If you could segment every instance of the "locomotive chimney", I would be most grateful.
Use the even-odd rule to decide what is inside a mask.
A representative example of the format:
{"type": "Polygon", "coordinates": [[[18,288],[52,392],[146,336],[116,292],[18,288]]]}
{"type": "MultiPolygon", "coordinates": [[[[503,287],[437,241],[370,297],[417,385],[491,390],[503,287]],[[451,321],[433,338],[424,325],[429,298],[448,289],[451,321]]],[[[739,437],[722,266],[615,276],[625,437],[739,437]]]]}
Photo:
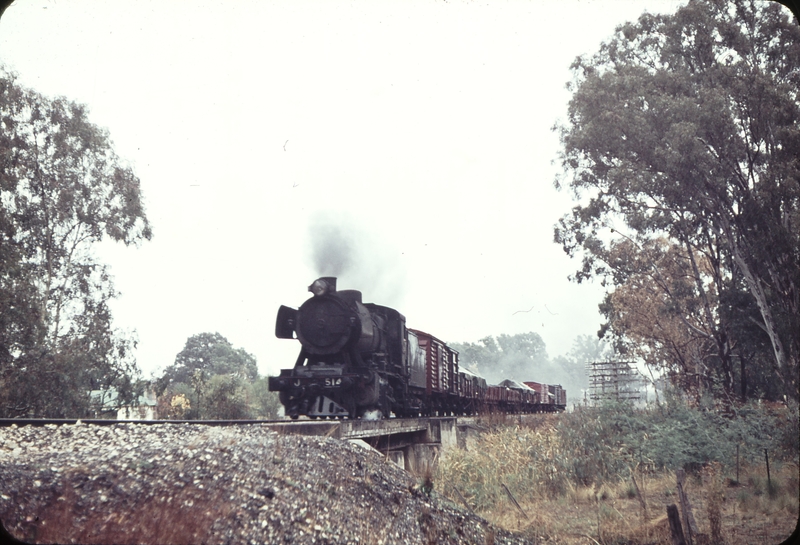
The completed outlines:
{"type": "Polygon", "coordinates": [[[336,290],[336,277],[321,277],[313,282],[308,288],[308,291],[312,292],[315,296],[319,296],[335,292],[336,290]]]}

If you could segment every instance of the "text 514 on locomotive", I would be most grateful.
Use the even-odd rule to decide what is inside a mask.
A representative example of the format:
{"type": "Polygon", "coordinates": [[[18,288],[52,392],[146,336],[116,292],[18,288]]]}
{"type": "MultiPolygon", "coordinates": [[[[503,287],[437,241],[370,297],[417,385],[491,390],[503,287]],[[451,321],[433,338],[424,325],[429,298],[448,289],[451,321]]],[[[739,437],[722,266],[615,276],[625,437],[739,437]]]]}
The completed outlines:
{"type": "Polygon", "coordinates": [[[510,386],[488,386],[483,378],[459,368],[457,352],[432,335],[406,327],[404,316],[392,308],[363,302],[361,292],[354,290],[336,291],[336,278],[324,277],[313,282],[308,290],[314,295],[297,309],[280,306],[276,324],[276,337],[299,340],[301,349],[294,368],[282,370],[279,377],[269,377],[269,390],[279,392],[286,414],[292,418],[300,416],[342,418],[384,418],[393,414],[400,417],[427,415],[475,414],[483,411],[532,412],[543,410],[563,410],[567,394],[559,389],[559,396],[544,395],[525,384],[517,383],[510,386]]]}

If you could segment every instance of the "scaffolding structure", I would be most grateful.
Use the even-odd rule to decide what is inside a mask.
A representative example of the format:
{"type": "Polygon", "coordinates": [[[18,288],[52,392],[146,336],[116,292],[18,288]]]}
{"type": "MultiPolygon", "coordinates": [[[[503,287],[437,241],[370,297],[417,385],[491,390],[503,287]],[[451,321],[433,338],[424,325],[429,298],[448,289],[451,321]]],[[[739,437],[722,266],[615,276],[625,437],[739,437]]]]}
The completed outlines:
{"type": "Polygon", "coordinates": [[[606,401],[640,401],[642,394],[640,387],[641,382],[638,371],[633,366],[634,362],[616,361],[597,361],[587,363],[586,367],[590,382],[588,396],[594,405],[606,401]]]}

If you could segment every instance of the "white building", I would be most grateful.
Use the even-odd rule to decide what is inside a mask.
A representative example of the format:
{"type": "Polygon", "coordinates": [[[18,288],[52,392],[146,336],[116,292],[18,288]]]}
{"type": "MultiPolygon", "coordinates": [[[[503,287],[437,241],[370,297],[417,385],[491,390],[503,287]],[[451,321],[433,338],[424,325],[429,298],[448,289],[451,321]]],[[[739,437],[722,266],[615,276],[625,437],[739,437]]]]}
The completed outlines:
{"type": "Polygon", "coordinates": [[[115,413],[118,420],[155,420],[157,417],[157,399],[152,389],[147,388],[143,394],[139,396],[136,404],[125,406],[119,406],[118,401],[118,391],[114,388],[110,388],[105,390],[94,390],[90,392],[91,402],[94,409],[94,417],[99,418],[112,418],[115,413]]]}

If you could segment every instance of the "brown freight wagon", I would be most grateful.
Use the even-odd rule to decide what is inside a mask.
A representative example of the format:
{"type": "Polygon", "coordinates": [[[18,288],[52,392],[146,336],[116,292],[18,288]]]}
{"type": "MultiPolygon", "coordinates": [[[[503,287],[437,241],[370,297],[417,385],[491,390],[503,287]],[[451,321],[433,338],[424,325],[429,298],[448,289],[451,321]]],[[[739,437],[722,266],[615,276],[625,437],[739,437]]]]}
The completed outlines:
{"type": "Polygon", "coordinates": [[[566,393],[564,389],[559,385],[549,385],[548,388],[553,400],[554,409],[555,408],[560,410],[566,408],[566,393]]]}
{"type": "Polygon", "coordinates": [[[539,393],[526,384],[512,379],[507,379],[499,383],[500,386],[504,386],[513,390],[519,394],[519,399],[518,406],[514,407],[516,412],[529,413],[538,410],[539,393]]]}
{"type": "Polygon", "coordinates": [[[486,404],[491,412],[503,412],[508,398],[507,394],[508,390],[507,388],[496,385],[488,385],[486,393],[486,404]]]}
{"type": "Polygon", "coordinates": [[[485,399],[487,386],[485,379],[477,375],[465,368],[461,368],[458,373],[459,381],[460,407],[460,412],[467,415],[476,414],[482,409],[483,400],[485,399]]]}
{"type": "Polygon", "coordinates": [[[444,415],[451,412],[457,404],[459,389],[458,376],[459,372],[458,361],[458,352],[450,348],[442,341],[431,335],[421,331],[409,328],[409,331],[415,334],[418,340],[419,348],[425,353],[426,373],[426,392],[431,404],[430,409],[431,414],[444,415]]]}

